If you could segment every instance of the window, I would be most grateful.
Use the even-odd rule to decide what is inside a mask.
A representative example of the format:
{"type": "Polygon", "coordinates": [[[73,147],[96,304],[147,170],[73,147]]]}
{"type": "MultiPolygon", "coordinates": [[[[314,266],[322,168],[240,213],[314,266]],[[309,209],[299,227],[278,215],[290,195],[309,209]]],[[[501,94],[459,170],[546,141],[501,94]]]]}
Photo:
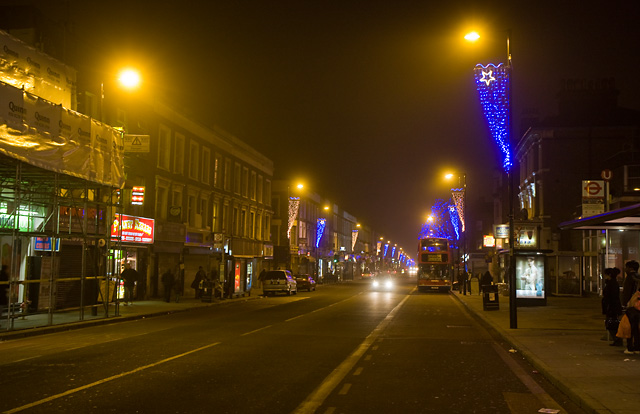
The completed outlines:
{"type": "Polygon", "coordinates": [[[256,240],[263,240],[262,237],[262,219],[263,215],[262,213],[258,213],[256,219],[257,221],[255,225],[256,233],[256,240]]]}
{"type": "Polygon", "coordinates": [[[168,196],[169,193],[167,184],[158,180],[156,183],[156,197],[155,210],[156,218],[163,219],[163,220],[167,218],[168,196]]]}
{"type": "Polygon", "coordinates": [[[213,183],[216,188],[220,188],[220,177],[221,175],[219,170],[221,167],[222,163],[221,156],[216,154],[214,164],[214,181],[213,183]]]}
{"type": "Polygon", "coordinates": [[[196,209],[197,207],[196,202],[196,198],[195,194],[190,192],[188,195],[187,200],[187,224],[192,227],[196,227],[196,216],[197,212],[196,209]]]}
{"type": "Polygon", "coordinates": [[[228,204],[224,204],[223,206],[222,217],[222,224],[221,222],[222,227],[222,231],[226,231],[228,228],[228,219],[229,215],[228,213],[229,209],[229,205],[228,204]]]}
{"type": "Polygon", "coordinates": [[[263,238],[266,241],[271,241],[271,237],[270,228],[271,224],[269,215],[265,215],[264,223],[264,227],[263,238]]]}
{"type": "Polygon", "coordinates": [[[199,147],[198,143],[193,140],[190,141],[189,172],[189,178],[194,180],[198,180],[199,164],[198,159],[199,161],[199,147]]]}
{"type": "Polygon", "coordinates": [[[246,210],[242,209],[240,213],[240,220],[239,225],[240,229],[239,230],[239,234],[242,238],[247,236],[246,231],[246,210]]]}
{"type": "Polygon", "coordinates": [[[182,208],[182,188],[180,187],[175,186],[172,190],[171,201],[171,205],[175,207],[178,207],[182,208]]]}
{"type": "Polygon", "coordinates": [[[263,203],[263,177],[262,175],[258,175],[257,190],[257,202],[259,203],[263,203]]]}
{"type": "Polygon", "coordinates": [[[174,173],[182,175],[184,173],[185,151],[185,135],[175,132],[175,141],[174,164],[174,173]]]}
{"type": "Polygon", "coordinates": [[[242,173],[242,196],[244,197],[248,197],[248,168],[244,167],[243,166],[242,173]]]}
{"type": "Polygon", "coordinates": [[[220,212],[218,200],[214,200],[212,207],[212,222],[211,227],[213,232],[219,232],[220,230],[220,220],[219,216],[220,212]]]}
{"type": "Polygon", "coordinates": [[[171,130],[167,127],[161,124],[159,127],[158,152],[158,162],[157,167],[169,171],[170,171],[171,151],[171,130]]]}
{"type": "Polygon", "coordinates": [[[256,173],[255,171],[251,171],[251,175],[249,183],[249,198],[254,201],[256,200],[256,173]]]}
{"type": "Polygon", "coordinates": [[[210,183],[210,177],[211,173],[210,168],[211,155],[210,150],[209,148],[203,147],[202,156],[202,181],[205,185],[210,183]]]}
{"type": "Polygon", "coordinates": [[[239,221],[238,208],[236,207],[234,207],[233,211],[232,230],[232,234],[237,236],[238,234],[238,227],[239,221]]]}
{"type": "Polygon", "coordinates": [[[234,193],[239,194],[240,194],[241,186],[241,168],[240,164],[236,163],[235,162],[234,169],[234,185],[233,189],[234,193]]]}
{"type": "Polygon", "coordinates": [[[267,179],[265,182],[264,196],[265,204],[269,206],[271,205],[271,181],[267,179]]]}
{"type": "Polygon", "coordinates": [[[248,237],[252,239],[255,239],[255,212],[251,211],[249,216],[248,231],[248,237]]]}
{"type": "Polygon", "coordinates": [[[231,191],[231,160],[227,159],[225,159],[224,174],[224,190],[227,191],[231,191]]]}
{"type": "Polygon", "coordinates": [[[200,196],[197,218],[196,223],[196,227],[202,228],[209,227],[209,223],[205,222],[209,219],[208,212],[208,200],[205,194],[200,196]]]}

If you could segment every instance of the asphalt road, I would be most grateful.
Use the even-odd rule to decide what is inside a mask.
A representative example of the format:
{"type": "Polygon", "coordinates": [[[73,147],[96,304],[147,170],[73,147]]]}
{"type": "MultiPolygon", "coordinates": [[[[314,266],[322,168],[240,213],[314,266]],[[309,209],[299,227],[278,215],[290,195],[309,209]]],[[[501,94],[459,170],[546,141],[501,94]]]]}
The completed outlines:
{"type": "Polygon", "coordinates": [[[581,413],[527,367],[525,363],[495,340],[451,295],[417,293],[411,281],[399,282],[392,292],[372,291],[365,280],[351,283],[319,287],[315,292],[230,303],[164,316],[21,339],[0,343],[0,411],[11,413],[420,413],[535,413],[542,409],[558,409],[562,412],[581,413]]]}

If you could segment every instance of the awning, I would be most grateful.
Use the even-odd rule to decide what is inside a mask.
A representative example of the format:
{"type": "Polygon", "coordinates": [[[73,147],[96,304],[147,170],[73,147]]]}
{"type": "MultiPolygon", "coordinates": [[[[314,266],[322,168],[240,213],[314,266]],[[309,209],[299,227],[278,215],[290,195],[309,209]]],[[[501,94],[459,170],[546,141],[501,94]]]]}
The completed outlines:
{"type": "Polygon", "coordinates": [[[640,230],[640,204],[635,204],[626,207],[593,216],[565,222],[559,224],[559,228],[562,230],[574,229],[575,230],[598,230],[602,229],[619,230],[640,230]]]}

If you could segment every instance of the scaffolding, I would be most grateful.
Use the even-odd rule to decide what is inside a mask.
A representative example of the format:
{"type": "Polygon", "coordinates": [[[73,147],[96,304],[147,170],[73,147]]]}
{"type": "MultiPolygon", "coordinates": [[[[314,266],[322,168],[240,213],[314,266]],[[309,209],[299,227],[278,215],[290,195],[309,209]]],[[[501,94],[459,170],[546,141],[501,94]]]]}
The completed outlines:
{"type": "Polygon", "coordinates": [[[111,223],[120,210],[120,190],[115,187],[40,168],[0,153],[0,256],[9,269],[9,281],[0,281],[0,294],[6,294],[6,303],[1,311],[2,330],[14,330],[16,319],[33,318],[35,325],[50,325],[118,314],[118,300],[115,294],[119,273],[112,251],[119,248],[119,238],[111,239],[111,223]],[[64,253],[66,247],[72,254],[64,253]]]}

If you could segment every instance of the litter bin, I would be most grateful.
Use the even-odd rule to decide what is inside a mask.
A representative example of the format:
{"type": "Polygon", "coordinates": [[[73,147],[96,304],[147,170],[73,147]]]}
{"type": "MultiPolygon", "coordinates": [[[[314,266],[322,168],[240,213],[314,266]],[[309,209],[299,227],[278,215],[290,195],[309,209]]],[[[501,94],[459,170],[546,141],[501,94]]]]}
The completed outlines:
{"type": "Polygon", "coordinates": [[[202,292],[201,301],[210,303],[213,301],[214,293],[214,283],[208,280],[203,280],[202,282],[201,280],[202,286],[202,292]]]}
{"type": "Polygon", "coordinates": [[[499,302],[498,285],[483,285],[483,310],[499,310],[499,302]]]}

